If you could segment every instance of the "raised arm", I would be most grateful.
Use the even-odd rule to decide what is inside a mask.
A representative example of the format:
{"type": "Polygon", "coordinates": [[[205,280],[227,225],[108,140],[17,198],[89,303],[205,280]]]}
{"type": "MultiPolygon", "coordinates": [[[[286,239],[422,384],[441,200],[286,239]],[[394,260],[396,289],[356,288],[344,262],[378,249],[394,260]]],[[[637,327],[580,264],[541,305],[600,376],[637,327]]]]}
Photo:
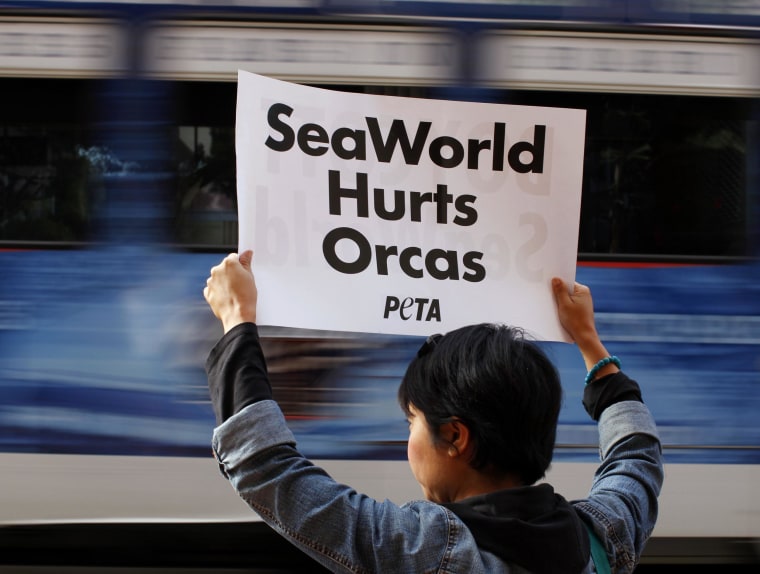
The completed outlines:
{"type": "Polygon", "coordinates": [[[396,570],[414,572],[434,572],[451,550],[445,542],[452,531],[453,515],[441,506],[422,502],[402,508],[388,501],[379,502],[335,481],[322,469],[305,459],[295,446],[295,437],[287,427],[284,416],[274,400],[256,324],[257,287],[251,270],[252,253],[231,254],[212,269],[203,294],[215,315],[223,324],[224,334],[211,351],[206,364],[211,401],[218,425],[214,431],[212,445],[220,469],[244,501],[277,531],[310,556],[334,572],[390,572],[396,570]]]}
{"type": "Polygon", "coordinates": [[[576,282],[571,291],[560,279],[554,279],[552,283],[561,323],[578,345],[587,369],[591,373],[584,390],[583,404],[590,416],[599,423],[599,446],[601,463],[597,470],[587,499],[574,502],[575,508],[604,544],[613,572],[632,573],[657,520],[659,495],[663,479],[663,470],[661,448],[654,420],[643,402],[638,384],[626,376],[615,362],[605,363],[610,357],[596,330],[592,300],[589,288],[576,282]]]}

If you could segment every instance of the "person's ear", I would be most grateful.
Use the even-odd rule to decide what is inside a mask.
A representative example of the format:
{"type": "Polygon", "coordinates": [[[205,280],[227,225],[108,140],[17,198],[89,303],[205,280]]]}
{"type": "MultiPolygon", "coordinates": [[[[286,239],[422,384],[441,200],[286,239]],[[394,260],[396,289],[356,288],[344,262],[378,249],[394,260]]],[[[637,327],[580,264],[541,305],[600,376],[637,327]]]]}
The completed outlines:
{"type": "Polygon", "coordinates": [[[452,457],[465,454],[468,455],[471,448],[471,437],[469,429],[460,419],[454,419],[451,421],[443,424],[441,430],[441,435],[448,444],[447,454],[452,457]]]}

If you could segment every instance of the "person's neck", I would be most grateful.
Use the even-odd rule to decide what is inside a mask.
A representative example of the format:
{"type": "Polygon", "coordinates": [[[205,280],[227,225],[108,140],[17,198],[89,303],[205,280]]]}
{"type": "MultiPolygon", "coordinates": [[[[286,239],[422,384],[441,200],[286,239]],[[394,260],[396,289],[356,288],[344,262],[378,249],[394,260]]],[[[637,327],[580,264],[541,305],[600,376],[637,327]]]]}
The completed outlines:
{"type": "Polygon", "coordinates": [[[476,496],[488,494],[502,490],[525,486],[518,478],[511,474],[505,475],[495,475],[481,472],[471,468],[469,472],[463,474],[461,482],[459,481],[460,487],[454,492],[451,502],[456,502],[476,496]]]}

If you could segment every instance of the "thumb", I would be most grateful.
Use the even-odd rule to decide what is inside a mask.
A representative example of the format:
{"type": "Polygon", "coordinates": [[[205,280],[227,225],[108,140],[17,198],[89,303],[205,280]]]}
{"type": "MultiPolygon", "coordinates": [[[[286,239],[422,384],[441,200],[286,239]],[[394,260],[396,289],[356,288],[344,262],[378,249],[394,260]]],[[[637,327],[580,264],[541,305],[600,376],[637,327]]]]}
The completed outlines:
{"type": "Polygon", "coordinates": [[[551,280],[552,289],[555,301],[559,309],[560,308],[566,306],[571,302],[571,296],[568,291],[566,283],[561,279],[556,277],[551,280]]]}
{"type": "Polygon", "coordinates": [[[253,254],[253,250],[246,250],[238,256],[239,263],[243,266],[243,268],[250,272],[251,270],[251,266],[253,254]]]}
{"type": "Polygon", "coordinates": [[[557,299],[562,293],[567,293],[567,289],[566,289],[564,281],[558,277],[554,277],[551,282],[553,293],[557,299]]]}

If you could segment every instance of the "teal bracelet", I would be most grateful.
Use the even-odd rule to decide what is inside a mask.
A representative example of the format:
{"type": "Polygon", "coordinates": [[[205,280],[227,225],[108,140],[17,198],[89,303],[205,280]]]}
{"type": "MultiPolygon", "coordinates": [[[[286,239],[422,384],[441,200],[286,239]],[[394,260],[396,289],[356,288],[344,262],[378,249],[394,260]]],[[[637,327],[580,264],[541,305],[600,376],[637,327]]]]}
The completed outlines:
{"type": "Polygon", "coordinates": [[[620,370],[621,366],[621,361],[615,356],[609,356],[602,359],[593,366],[588,372],[585,378],[585,384],[589,384],[594,378],[598,371],[603,367],[611,363],[616,365],[620,370]]]}

